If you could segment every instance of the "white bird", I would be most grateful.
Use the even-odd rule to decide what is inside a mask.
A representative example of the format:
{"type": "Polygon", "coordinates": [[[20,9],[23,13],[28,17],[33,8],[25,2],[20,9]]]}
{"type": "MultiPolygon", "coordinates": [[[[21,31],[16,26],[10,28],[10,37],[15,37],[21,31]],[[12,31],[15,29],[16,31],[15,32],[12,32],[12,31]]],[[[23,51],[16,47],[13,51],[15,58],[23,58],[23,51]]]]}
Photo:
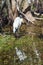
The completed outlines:
{"type": "Polygon", "coordinates": [[[27,0],[29,4],[30,3],[31,5],[31,0],[27,0]]]}
{"type": "Polygon", "coordinates": [[[20,27],[23,21],[23,18],[17,17],[16,17],[13,23],[13,33],[17,33],[16,32],[20,27]]]}
{"type": "Polygon", "coordinates": [[[16,51],[16,53],[20,61],[22,61],[26,59],[27,57],[24,52],[20,52],[22,51],[17,49],[19,48],[15,47],[16,51]]]}

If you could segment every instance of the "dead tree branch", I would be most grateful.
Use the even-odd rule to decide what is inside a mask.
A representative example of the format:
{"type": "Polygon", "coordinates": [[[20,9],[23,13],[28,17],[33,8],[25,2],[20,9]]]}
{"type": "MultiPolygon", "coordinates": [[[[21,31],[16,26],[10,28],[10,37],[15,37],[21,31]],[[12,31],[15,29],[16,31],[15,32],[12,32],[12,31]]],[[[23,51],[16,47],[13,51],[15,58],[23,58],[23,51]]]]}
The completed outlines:
{"type": "Polygon", "coordinates": [[[41,18],[35,17],[36,20],[43,20],[43,18],[41,18]]]}
{"type": "Polygon", "coordinates": [[[29,21],[31,20],[20,10],[18,2],[16,2],[17,6],[16,4],[18,12],[21,13],[21,16],[22,14],[27,21],[32,23],[33,24],[35,23],[33,21],[29,21]]]}

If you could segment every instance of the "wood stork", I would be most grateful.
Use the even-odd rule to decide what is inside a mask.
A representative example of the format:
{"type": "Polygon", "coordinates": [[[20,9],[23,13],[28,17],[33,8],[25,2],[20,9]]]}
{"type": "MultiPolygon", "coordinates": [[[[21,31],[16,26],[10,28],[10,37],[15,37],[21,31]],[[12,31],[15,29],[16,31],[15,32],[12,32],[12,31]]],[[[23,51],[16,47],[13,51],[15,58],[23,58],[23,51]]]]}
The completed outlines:
{"type": "Polygon", "coordinates": [[[23,18],[21,17],[16,17],[13,23],[13,33],[15,34],[20,27],[23,22],[23,18]]]}

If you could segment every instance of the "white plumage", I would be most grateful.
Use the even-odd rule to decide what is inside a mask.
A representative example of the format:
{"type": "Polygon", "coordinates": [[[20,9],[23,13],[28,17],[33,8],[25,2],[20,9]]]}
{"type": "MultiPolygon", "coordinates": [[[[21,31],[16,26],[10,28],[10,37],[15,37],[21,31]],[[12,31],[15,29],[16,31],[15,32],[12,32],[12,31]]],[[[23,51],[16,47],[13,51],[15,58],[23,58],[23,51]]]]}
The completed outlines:
{"type": "Polygon", "coordinates": [[[31,4],[31,0],[27,0],[29,4],[30,2],[31,4]]]}
{"type": "Polygon", "coordinates": [[[22,61],[27,58],[27,57],[23,51],[22,53],[20,49],[19,51],[17,47],[14,49],[16,49],[16,53],[20,61],[22,61]]]}
{"type": "Polygon", "coordinates": [[[23,21],[23,19],[19,17],[16,17],[13,24],[13,33],[17,32],[16,31],[16,29],[19,29],[23,21]]]}

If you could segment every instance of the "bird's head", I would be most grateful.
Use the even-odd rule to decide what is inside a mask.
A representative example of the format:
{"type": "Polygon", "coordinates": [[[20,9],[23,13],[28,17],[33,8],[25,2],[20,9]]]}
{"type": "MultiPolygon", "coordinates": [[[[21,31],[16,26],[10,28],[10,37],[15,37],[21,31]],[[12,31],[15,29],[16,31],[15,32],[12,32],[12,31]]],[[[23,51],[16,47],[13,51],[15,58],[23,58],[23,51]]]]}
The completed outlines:
{"type": "Polygon", "coordinates": [[[18,16],[20,17],[22,23],[24,23],[24,20],[22,15],[18,16]]]}
{"type": "Polygon", "coordinates": [[[20,19],[23,24],[23,18],[20,19]]]}

